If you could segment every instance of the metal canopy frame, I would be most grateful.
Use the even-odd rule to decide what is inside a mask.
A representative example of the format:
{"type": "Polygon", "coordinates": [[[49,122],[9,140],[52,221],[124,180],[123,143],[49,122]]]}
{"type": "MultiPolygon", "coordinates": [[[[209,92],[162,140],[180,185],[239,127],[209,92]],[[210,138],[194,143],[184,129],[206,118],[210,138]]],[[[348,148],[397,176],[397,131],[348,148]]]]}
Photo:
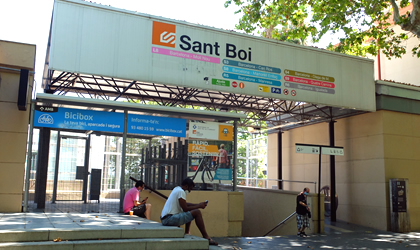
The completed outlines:
{"type": "Polygon", "coordinates": [[[60,95],[66,95],[70,94],[74,96],[95,99],[114,101],[123,99],[129,102],[170,107],[191,108],[242,114],[246,114],[248,117],[238,122],[238,126],[260,128],[271,130],[273,129],[285,131],[298,127],[317,123],[326,122],[367,112],[360,110],[299,102],[245,95],[209,90],[176,86],[123,79],[118,79],[110,77],[68,72],[53,70],[48,70],[43,81],[43,88],[45,93],[60,95]]]}

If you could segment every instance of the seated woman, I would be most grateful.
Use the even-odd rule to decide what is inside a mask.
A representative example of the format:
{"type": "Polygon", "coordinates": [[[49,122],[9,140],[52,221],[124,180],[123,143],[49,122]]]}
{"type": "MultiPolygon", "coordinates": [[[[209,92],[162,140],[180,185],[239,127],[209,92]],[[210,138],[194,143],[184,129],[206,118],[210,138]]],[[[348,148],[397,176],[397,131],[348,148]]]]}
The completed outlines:
{"type": "Polygon", "coordinates": [[[142,182],[141,180],[136,182],[135,186],[129,190],[127,192],[125,195],[123,205],[123,211],[125,214],[129,214],[131,210],[132,212],[133,210],[133,214],[146,219],[150,220],[151,206],[151,204],[146,204],[148,197],[147,197],[140,202],[139,201],[139,192],[143,191],[145,185],[143,181],[142,182]]]}

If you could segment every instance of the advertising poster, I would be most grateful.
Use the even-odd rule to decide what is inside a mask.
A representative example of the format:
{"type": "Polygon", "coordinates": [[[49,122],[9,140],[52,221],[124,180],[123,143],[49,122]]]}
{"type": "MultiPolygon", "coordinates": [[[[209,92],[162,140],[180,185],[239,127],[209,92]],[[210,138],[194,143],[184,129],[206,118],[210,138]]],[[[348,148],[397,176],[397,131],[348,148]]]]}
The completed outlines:
{"type": "Polygon", "coordinates": [[[209,183],[221,180],[232,180],[232,161],[233,145],[232,141],[197,140],[190,140],[188,147],[188,176],[193,176],[194,182],[203,182],[209,183]],[[217,163],[222,161],[220,157],[226,157],[226,164],[222,165],[217,163]],[[220,154],[225,150],[226,154],[220,154]]]}

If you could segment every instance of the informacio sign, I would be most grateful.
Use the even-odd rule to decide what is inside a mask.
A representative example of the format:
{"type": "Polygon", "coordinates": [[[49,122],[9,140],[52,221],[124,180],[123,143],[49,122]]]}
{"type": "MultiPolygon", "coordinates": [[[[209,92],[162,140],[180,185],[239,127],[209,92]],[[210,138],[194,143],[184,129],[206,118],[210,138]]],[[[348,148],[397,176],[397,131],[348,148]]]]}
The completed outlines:
{"type": "Polygon", "coordinates": [[[189,138],[200,139],[212,140],[233,141],[233,126],[232,124],[212,122],[191,120],[189,123],[189,138]]]}
{"type": "MultiPolygon", "coordinates": [[[[34,123],[34,127],[46,127],[59,129],[88,130],[105,132],[122,133],[124,132],[124,113],[98,111],[41,106],[35,106],[34,123]]],[[[166,117],[142,115],[128,114],[127,131],[128,134],[138,134],[164,136],[185,137],[186,135],[186,119],[166,117]]]]}
{"type": "Polygon", "coordinates": [[[311,103],[369,111],[375,111],[374,60],[331,52],[319,49],[247,35],[231,31],[222,30],[115,8],[86,1],[55,0],[51,32],[49,69],[54,70],[112,77],[116,78],[219,91],[224,92],[311,103]]]}

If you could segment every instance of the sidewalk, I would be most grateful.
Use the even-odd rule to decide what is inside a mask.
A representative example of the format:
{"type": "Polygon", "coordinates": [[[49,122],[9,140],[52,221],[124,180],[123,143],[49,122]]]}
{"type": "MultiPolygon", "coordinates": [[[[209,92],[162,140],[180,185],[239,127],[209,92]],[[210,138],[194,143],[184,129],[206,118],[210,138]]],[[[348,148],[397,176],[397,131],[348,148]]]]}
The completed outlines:
{"type": "MultiPolygon", "coordinates": [[[[325,226],[325,232],[322,234],[313,234],[309,231],[305,231],[309,236],[305,238],[300,238],[295,235],[289,236],[245,237],[220,237],[214,238],[219,244],[219,248],[224,249],[293,249],[392,249],[420,249],[420,232],[400,233],[388,232],[360,226],[343,222],[331,222],[327,220],[325,226]]],[[[63,230],[94,229],[101,230],[142,228],[145,230],[152,230],[163,226],[159,223],[142,219],[140,218],[132,218],[116,213],[103,214],[93,213],[86,214],[74,213],[46,213],[39,212],[35,213],[0,213],[0,231],[6,232],[16,230],[63,230]]]]}
{"type": "Polygon", "coordinates": [[[324,234],[313,234],[309,235],[311,232],[306,231],[309,236],[305,238],[301,238],[294,235],[290,236],[246,237],[233,237],[229,238],[225,237],[215,238],[218,243],[220,248],[225,249],[420,249],[420,232],[400,233],[396,233],[369,228],[343,222],[334,222],[326,221],[324,234]]]}

